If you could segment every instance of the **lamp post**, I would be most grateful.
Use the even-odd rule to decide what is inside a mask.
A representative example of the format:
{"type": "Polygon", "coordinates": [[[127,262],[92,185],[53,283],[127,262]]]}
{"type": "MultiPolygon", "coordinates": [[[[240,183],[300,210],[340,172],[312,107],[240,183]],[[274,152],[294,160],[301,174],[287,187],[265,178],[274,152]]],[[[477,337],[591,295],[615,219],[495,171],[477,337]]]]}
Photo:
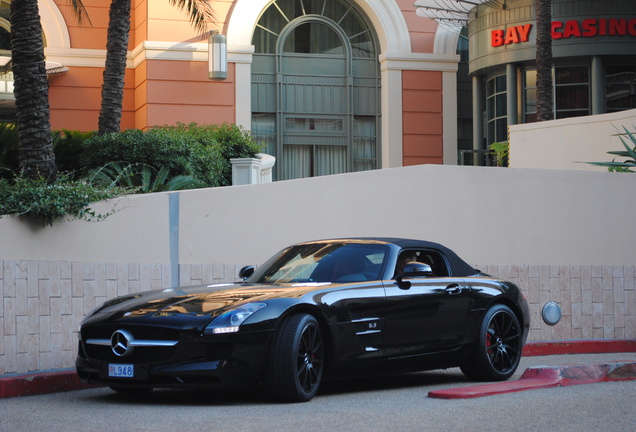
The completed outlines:
{"type": "Polygon", "coordinates": [[[227,78],[227,50],[226,37],[218,32],[217,30],[211,30],[208,42],[208,75],[209,79],[222,80],[227,78]]]}

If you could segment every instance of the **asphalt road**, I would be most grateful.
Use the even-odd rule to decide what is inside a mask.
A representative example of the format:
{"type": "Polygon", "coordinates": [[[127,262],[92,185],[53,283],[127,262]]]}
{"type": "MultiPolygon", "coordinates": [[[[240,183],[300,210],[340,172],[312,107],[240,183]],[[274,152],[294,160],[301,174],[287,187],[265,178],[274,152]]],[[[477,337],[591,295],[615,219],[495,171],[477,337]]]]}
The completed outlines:
{"type": "MultiPolygon", "coordinates": [[[[325,385],[315,400],[302,404],[277,404],[269,402],[263,395],[232,393],[215,394],[203,391],[162,390],[140,397],[124,397],[104,388],[0,400],[0,431],[66,431],[216,431],[240,432],[245,431],[484,431],[631,431],[636,430],[636,380],[630,381],[590,384],[520,392],[472,399],[450,400],[428,398],[427,393],[432,390],[471,385],[457,369],[376,378],[357,379],[325,385]]],[[[616,360],[636,362],[636,353],[534,357],[524,358],[517,377],[528,367],[569,363],[596,363],[616,360]]]]}

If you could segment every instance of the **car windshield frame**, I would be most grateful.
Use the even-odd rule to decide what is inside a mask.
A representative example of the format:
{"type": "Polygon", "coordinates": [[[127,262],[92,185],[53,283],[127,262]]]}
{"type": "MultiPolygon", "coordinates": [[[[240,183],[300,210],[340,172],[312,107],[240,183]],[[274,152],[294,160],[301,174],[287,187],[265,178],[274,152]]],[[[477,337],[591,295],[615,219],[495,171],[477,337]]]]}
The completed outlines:
{"type": "Polygon", "coordinates": [[[360,282],[381,279],[390,254],[389,245],[377,243],[355,243],[333,241],[335,242],[299,244],[285,249],[262,265],[247,279],[247,283],[285,284],[310,283],[341,283],[360,282]]]}

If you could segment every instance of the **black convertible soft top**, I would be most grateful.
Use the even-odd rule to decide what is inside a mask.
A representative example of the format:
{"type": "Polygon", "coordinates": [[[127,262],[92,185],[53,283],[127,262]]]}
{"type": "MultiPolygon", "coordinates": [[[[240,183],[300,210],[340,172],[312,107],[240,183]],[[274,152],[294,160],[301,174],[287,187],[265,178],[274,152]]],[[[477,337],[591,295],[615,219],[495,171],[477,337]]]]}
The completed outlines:
{"type": "Polygon", "coordinates": [[[386,239],[388,243],[392,243],[404,248],[421,248],[438,250],[445,255],[449,263],[451,272],[450,276],[462,277],[465,276],[472,276],[480,272],[471,266],[462,259],[452,250],[438,243],[427,241],[408,239],[394,238],[396,239],[386,239]]]}
{"type": "MultiPolygon", "coordinates": [[[[450,269],[450,276],[461,277],[474,276],[481,271],[472,267],[462,259],[452,250],[438,243],[427,241],[402,238],[380,237],[353,237],[346,238],[319,240],[317,242],[328,241],[370,241],[394,244],[404,249],[430,249],[439,251],[447,258],[450,269]]],[[[306,243],[313,243],[311,242],[303,242],[306,243]]]]}

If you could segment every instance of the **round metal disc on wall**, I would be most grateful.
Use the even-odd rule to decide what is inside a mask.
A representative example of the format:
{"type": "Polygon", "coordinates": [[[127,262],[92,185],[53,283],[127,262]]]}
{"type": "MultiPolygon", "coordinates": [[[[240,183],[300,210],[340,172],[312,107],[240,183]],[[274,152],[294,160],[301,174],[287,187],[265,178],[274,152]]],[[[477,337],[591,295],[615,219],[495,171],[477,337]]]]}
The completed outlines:
{"type": "Polygon", "coordinates": [[[551,301],[545,304],[542,309],[542,317],[544,322],[549,325],[556,325],[560,320],[562,315],[561,308],[558,303],[551,301]]]}

